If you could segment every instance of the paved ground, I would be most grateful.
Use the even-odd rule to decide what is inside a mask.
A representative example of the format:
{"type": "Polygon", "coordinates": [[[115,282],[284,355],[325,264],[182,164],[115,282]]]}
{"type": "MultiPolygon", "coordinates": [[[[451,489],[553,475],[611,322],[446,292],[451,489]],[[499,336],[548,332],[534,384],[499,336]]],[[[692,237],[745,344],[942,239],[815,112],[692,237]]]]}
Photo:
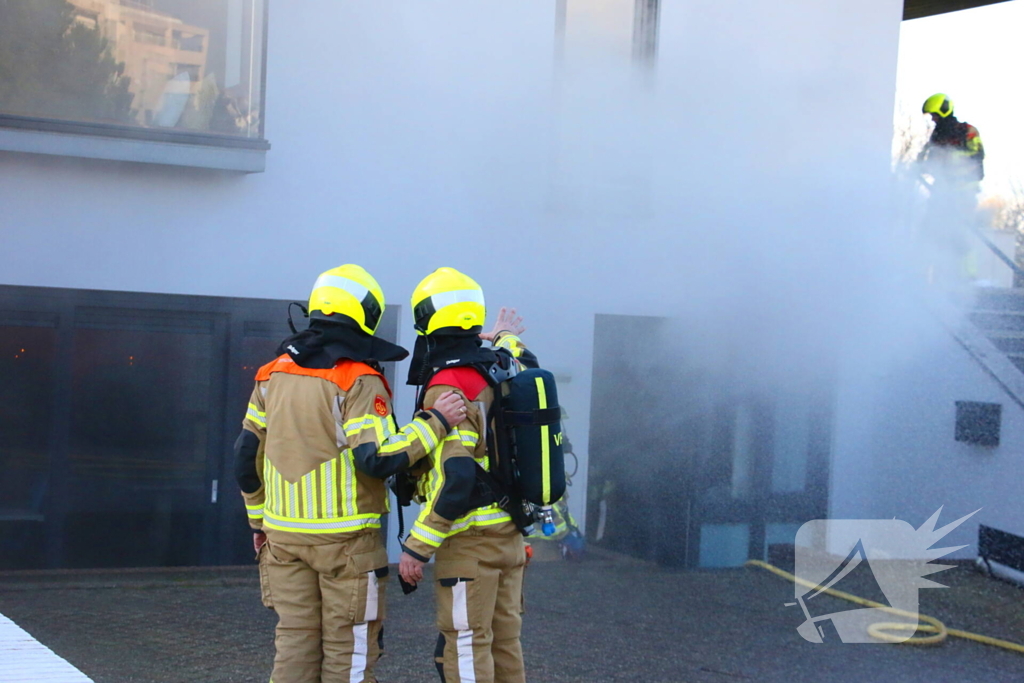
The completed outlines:
{"type": "MultiPolygon", "coordinates": [[[[524,640],[530,682],[657,682],[732,683],[751,680],[772,683],[894,681],[940,683],[957,681],[1024,682],[1024,656],[958,640],[931,648],[896,645],[813,645],[802,640],[794,629],[803,618],[796,608],[782,606],[794,597],[789,583],[758,569],[695,572],[655,570],[637,563],[609,558],[577,564],[536,563],[527,571],[527,617],[524,640]]],[[[215,683],[267,681],[272,658],[274,615],[259,604],[254,568],[150,572],[82,572],[0,575],[0,610],[99,683],[215,683]]],[[[952,589],[924,591],[921,609],[955,627],[1024,643],[1024,591],[959,567],[939,575],[952,589]]],[[[392,592],[386,642],[388,653],[377,670],[383,683],[433,681],[432,594],[425,588],[408,597],[392,592]]]]}

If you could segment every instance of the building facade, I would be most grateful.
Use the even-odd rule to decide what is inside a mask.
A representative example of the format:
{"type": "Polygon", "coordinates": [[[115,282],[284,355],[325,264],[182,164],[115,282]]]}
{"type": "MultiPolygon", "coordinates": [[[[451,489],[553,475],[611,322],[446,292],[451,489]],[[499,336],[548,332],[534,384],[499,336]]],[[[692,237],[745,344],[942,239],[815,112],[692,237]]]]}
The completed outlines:
{"type": "MultiPolygon", "coordinates": [[[[192,4],[73,1],[80,22],[93,16],[132,83],[134,118],[116,125],[0,109],[0,319],[4,375],[17,378],[2,420],[18,438],[0,448],[0,466],[19,472],[0,504],[0,540],[14,550],[14,568],[245,562],[246,529],[230,463],[230,438],[239,425],[247,372],[270,357],[285,328],[285,302],[304,298],[315,274],[344,262],[360,263],[380,280],[394,315],[393,336],[408,347],[414,341],[406,300],[419,278],[439,266],[456,266],[481,282],[491,308],[516,305],[528,320],[527,340],[556,377],[579,467],[570,490],[570,506],[595,542],[680,566],[729,566],[789,540],[801,522],[825,515],[924,518],[945,502],[956,517],[983,506],[979,521],[1020,533],[1004,487],[1014,476],[1016,439],[1024,438],[1024,409],[887,268],[900,245],[890,240],[888,186],[897,44],[905,6],[898,0],[788,3],[786,10],[761,2],[580,0],[422,4],[310,1],[272,6],[252,0],[207,2],[209,17],[187,15],[192,4]],[[1002,403],[1004,437],[997,449],[977,452],[945,435],[957,400],[1002,403]],[[212,78],[233,132],[203,127],[203,84],[212,78]],[[172,83],[183,72],[190,82],[180,112],[167,104],[175,88],[148,89],[148,73],[172,83]]],[[[398,382],[397,410],[411,411],[413,391],[398,382]]]]}

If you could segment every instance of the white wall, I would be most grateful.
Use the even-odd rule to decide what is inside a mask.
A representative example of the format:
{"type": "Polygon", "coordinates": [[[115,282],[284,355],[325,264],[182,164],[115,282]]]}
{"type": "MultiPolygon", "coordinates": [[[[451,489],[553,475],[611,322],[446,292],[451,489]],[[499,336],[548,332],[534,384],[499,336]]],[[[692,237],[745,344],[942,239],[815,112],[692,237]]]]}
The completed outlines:
{"type": "Polygon", "coordinates": [[[834,436],[830,517],[848,519],[902,519],[919,528],[938,508],[945,506],[936,528],[979,509],[980,511],[935,547],[969,546],[951,557],[975,557],[979,523],[1024,536],[1024,504],[1019,491],[1024,475],[1024,411],[996,381],[919,302],[902,310],[902,320],[887,331],[876,330],[850,342],[842,367],[834,436]],[[956,400],[1002,404],[1001,442],[997,448],[960,443],[954,439],[956,400]]]}
{"type": "MultiPolygon", "coordinates": [[[[568,428],[579,453],[586,454],[594,313],[730,315],[759,310],[788,334],[803,335],[807,315],[817,315],[823,299],[849,285],[836,259],[865,259],[860,239],[880,227],[888,160],[901,0],[794,1],[781,6],[754,1],[666,0],[662,15],[661,58],[654,77],[638,77],[588,41],[555,70],[554,0],[448,0],[442,3],[308,0],[275,4],[270,26],[267,133],[273,144],[266,174],[242,177],[201,171],[0,154],[0,283],[235,296],[303,298],[316,273],[343,262],[361,263],[379,278],[390,301],[404,304],[416,281],[438,265],[455,265],[480,280],[493,306],[516,304],[528,318],[528,338],[548,366],[572,376],[561,397],[573,417],[568,428]]],[[[574,512],[583,512],[586,462],[574,498],[574,512]]]]}

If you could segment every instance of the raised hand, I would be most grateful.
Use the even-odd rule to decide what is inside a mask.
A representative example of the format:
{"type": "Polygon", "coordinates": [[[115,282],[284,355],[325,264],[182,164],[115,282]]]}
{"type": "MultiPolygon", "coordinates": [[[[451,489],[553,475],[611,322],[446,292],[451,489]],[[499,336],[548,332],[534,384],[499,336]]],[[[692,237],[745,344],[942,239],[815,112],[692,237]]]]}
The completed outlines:
{"type": "Polygon", "coordinates": [[[518,336],[523,333],[526,329],[523,325],[523,320],[521,316],[518,316],[515,308],[509,309],[502,307],[491,331],[479,335],[481,339],[493,342],[497,335],[501,332],[505,331],[518,336]]]}

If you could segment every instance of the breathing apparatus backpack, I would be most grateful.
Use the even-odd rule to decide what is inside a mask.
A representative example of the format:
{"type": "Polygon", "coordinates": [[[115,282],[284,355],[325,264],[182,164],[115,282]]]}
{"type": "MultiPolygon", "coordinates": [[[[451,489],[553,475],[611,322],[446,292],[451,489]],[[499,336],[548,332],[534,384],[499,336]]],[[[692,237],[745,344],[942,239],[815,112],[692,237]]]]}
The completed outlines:
{"type": "MultiPolygon", "coordinates": [[[[551,372],[535,367],[526,367],[504,349],[494,349],[498,359],[492,364],[471,366],[481,374],[494,391],[494,398],[486,416],[488,470],[476,463],[476,480],[470,503],[473,509],[495,503],[510,515],[521,532],[528,535],[535,517],[546,525],[551,514],[549,507],[562,498],[566,490],[561,414],[554,377],[551,372]]],[[[391,488],[399,501],[399,537],[405,530],[400,508],[410,504],[416,487],[416,474],[401,473],[392,479],[391,488]]]]}
{"type": "Polygon", "coordinates": [[[509,513],[521,531],[528,533],[535,516],[547,525],[551,506],[562,498],[566,487],[560,407],[553,373],[538,367],[526,368],[505,349],[496,349],[497,361],[481,369],[494,391],[494,398],[487,416],[487,448],[490,470],[477,466],[478,485],[504,510],[509,513]]]}

